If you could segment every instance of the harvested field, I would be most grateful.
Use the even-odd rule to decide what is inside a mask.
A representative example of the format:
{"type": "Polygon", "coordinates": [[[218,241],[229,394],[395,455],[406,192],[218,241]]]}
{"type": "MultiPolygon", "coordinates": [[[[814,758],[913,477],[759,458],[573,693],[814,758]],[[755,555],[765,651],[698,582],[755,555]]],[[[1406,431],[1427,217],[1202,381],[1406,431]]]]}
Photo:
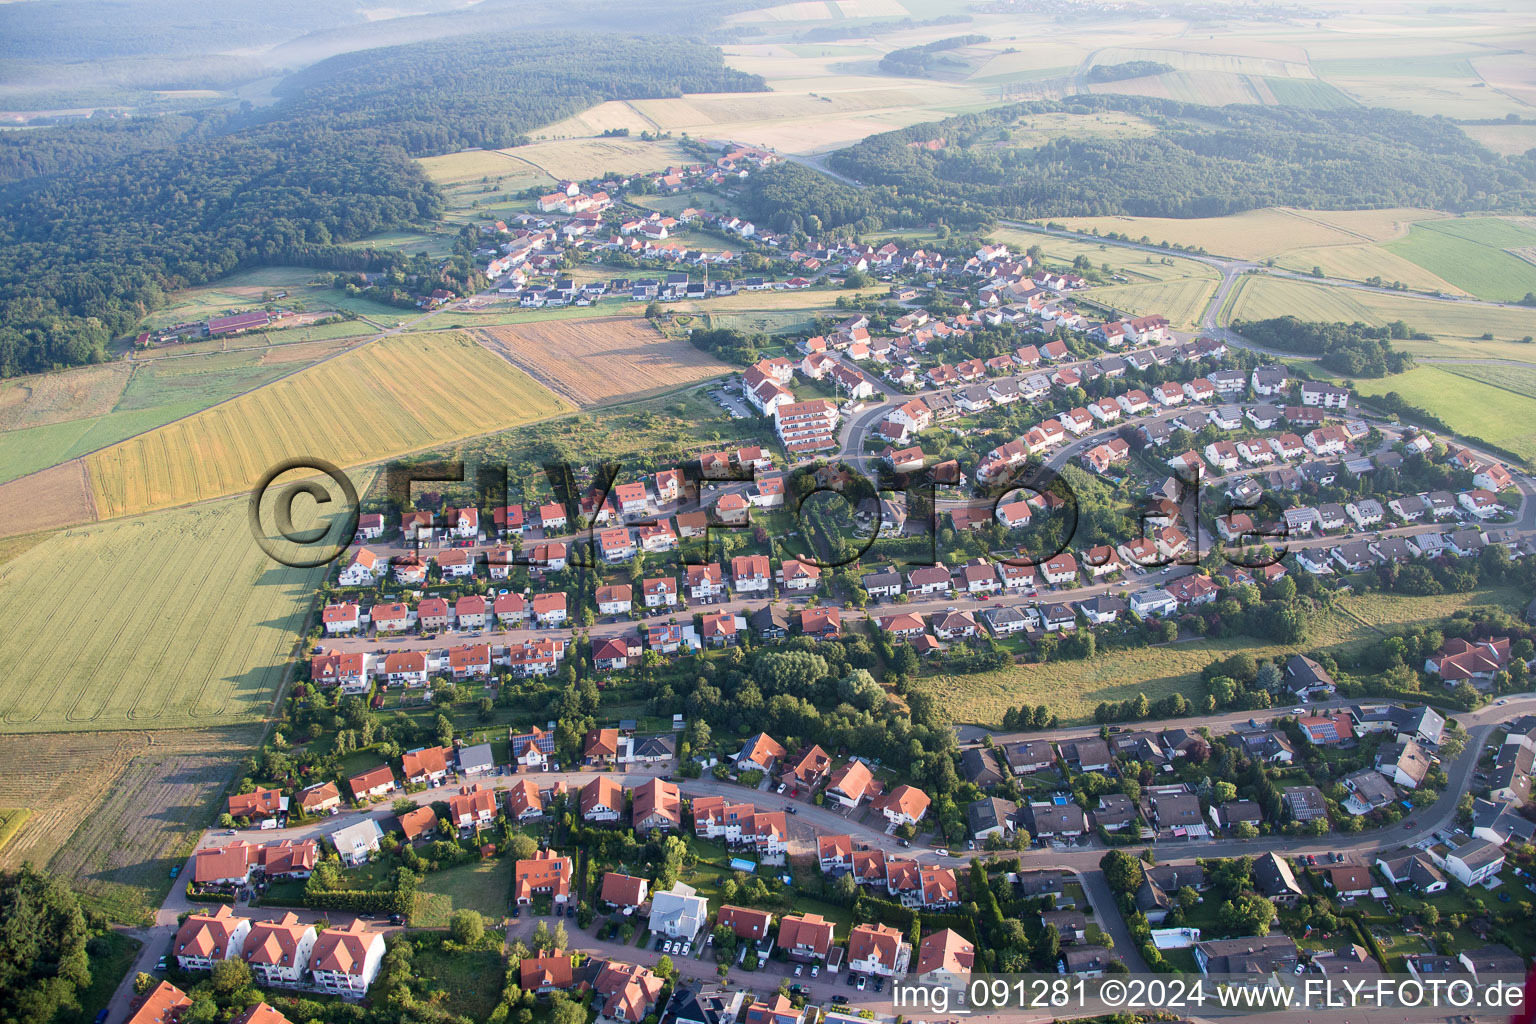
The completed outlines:
{"type": "Polygon", "coordinates": [[[344,468],[493,430],[503,429],[566,410],[565,404],[508,364],[461,335],[447,332],[389,337],[87,457],[92,489],[104,519],[244,492],[271,466],[295,456],[320,457],[344,468]]]}
{"type": "Polygon", "coordinates": [[[1394,209],[1352,212],[1312,211],[1278,207],[1255,210],[1224,217],[1183,219],[1112,216],[1067,219],[1063,223],[1074,230],[1124,233],[1135,241],[1145,237],[1154,244],[1166,242],[1203,248],[1212,253],[1244,259],[1260,259],[1304,247],[1356,244],[1405,236],[1412,222],[1446,216],[1437,212],[1414,209],[1394,209]]]}
{"type": "Polygon", "coordinates": [[[12,800],[35,809],[17,836],[0,853],[0,864],[11,868],[27,860],[69,877],[88,904],[126,923],[146,923],[169,887],[168,869],[184,857],[215,812],[215,803],[238,768],[238,756],[257,741],[255,730],[214,729],[161,732],[129,732],[0,736],[0,786],[12,800]]]}
{"type": "Polygon", "coordinates": [[[610,317],[592,320],[567,320],[480,329],[473,334],[483,345],[533,376],[537,381],[578,406],[587,407],[611,401],[645,396],[732,371],[731,367],[684,342],[671,340],[658,333],[646,319],[610,317]]]}
{"type": "Polygon", "coordinates": [[[1320,268],[1325,276],[1362,282],[1376,276],[1388,283],[1401,282],[1409,288],[1452,295],[1464,294],[1461,289],[1419,265],[1389,250],[1384,244],[1368,243],[1331,245],[1295,249],[1275,257],[1276,267],[1303,273],[1311,273],[1314,267],[1320,268]]]}
{"type": "Polygon", "coordinates": [[[16,536],[92,522],[96,519],[96,511],[84,463],[77,459],[0,484],[0,536],[16,536]]]}
{"type": "Polygon", "coordinates": [[[113,408],[127,383],[132,367],[129,363],[113,363],[16,379],[0,384],[0,431],[11,431],[104,414],[113,408]]]}
{"type": "Polygon", "coordinates": [[[0,681],[0,733],[60,732],[232,725],[262,721],[281,686],[325,569],[291,569],[273,563],[250,536],[245,500],[234,501],[64,530],[0,565],[0,619],[9,625],[0,638],[0,662],[9,667],[0,681]]]}
{"type": "Polygon", "coordinates": [[[669,166],[697,161],[697,157],[670,140],[651,142],[626,138],[579,138],[540,142],[501,151],[501,155],[525,162],[552,178],[582,180],[599,177],[609,172],[624,174],[663,170],[669,166]]]}
{"type": "Polygon", "coordinates": [[[1167,317],[1175,329],[1195,328],[1218,284],[1214,279],[1198,278],[1187,278],[1139,284],[1120,285],[1091,289],[1083,294],[1095,301],[1109,305],[1125,314],[1146,315],[1158,314],[1167,317]]]}

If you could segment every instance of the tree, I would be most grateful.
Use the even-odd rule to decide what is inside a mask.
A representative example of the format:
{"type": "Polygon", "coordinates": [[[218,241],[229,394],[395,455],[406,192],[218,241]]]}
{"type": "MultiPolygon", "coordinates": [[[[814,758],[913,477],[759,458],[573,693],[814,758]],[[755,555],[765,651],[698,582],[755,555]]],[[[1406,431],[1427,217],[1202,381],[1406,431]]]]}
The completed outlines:
{"type": "Polygon", "coordinates": [[[585,1006],[579,1002],[571,999],[564,992],[558,991],[552,993],[549,1020],[551,1024],[586,1024],[587,1018],[587,1011],[585,1006]]]}
{"type": "Polygon", "coordinates": [[[554,948],[553,938],[547,922],[540,920],[530,941],[534,948],[542,952],[547,951],[554,948]]]}
{"type": "Polygon", "coordinates": [[[450,918],[449,929],[454,941],[466,947],[474,947],[480,944],[485,934],[484,921],[482,915],[474,909],[465,908],[454,911],[450,918]]]}
{"type": "Polygon", "coordinates": [[[663,954],[658,960],[653,970],[656,975],[664,979],[669,980],[677,974],[672,958],[668,955],[663,954]]]}
{"type": "Polygon", "coordinates": [[[1261,935],[1266,933],[1275,915],[1275,908],[1271,901],[1253,892],[1244,892],[1224,903],[1218,913],[1218,918],[1224,929],[1238,935],[1261,935]]]}
{"type": "Polygon", "coordinates": [[[1140,887],[1142,879],[1142,871],[1136,860],[1128,854],[1119,850],[1110,850],[1104,854],[1099,863],[1100,868],[1104,872],[1106,881],[1112,890],[1121,893],[1131,893],[1140,887]]]}
{"type": "Polygon", "coordinates": [[[508,854],[515,860],[526,860],[531,859],[538,853],[538,842],[531,837],[522,833],[515,833],[508,839],[508,854]]]}
{"type": "Polygon", "coordinates": [[[444,747],[453,747],[454,730],[451,722],[444,714],[438,714],[435,723],[435,731],[438,745],[444,747]]]}
{"type": "Polygon", "coordinates": [[[212,968],[211,978],[215,991],[221,995],[229,995],[252,984],[252,974],[246,962],[238,958],[230,958],[218,961],[212,968]]]}

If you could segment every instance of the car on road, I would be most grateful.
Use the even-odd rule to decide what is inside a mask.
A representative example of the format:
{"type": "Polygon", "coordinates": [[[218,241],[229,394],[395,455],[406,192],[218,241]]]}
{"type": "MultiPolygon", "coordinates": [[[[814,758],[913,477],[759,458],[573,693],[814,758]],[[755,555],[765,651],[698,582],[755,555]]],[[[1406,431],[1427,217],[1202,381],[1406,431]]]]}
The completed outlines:
{"type": "Polygon", "coordinates": [[[1306,713],[1304,708],[1298,707],[1297,708],[1293,708],[1291,714],[1299,716],[1303,715],[1306,713]]]}
{"type": "Polygon", "coordinates": [[[787,789],[787,784],[783,783],[780,783],[777,788],[776,791],[777,794],[781,795],[785,793],[787,789]]]}
{"type": "Polygon", "coordinates": [[[900,839],[900,845],[904,848],[910,848],[911,844],[910,840],[904,839],[900,839]]]}
{"type": "Polygon", "coordinates": [[[935,853],[941,857],[947,857],[951,856],[950,851],[946,848],[936,848],[935,853]]]}
{"type": "Polygon", "coordinates": [[[849,1001],[847,996],[840,994],[835,994],[830,997],[829,1001],[833,1004],[838,1005],[846,1005],[849,1001]]]}
{"type": "Polygon", "coordinates": [[[108,1009],[103,1009],[95,1016],[94,1024],[103,1024],[107,1019],[109,1013],[108,1009]]]}

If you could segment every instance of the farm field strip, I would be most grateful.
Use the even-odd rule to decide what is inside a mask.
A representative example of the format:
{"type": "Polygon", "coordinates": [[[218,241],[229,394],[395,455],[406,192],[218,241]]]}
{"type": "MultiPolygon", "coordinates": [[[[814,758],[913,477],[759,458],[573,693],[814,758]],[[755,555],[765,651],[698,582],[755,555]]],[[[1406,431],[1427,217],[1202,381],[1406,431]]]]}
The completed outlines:
{"type": "Polygon", "coordinates": [[[665,338],[646,319],[633,317],[590,320],[564,320],[513,327],[486,328],[474,333],[481,344],[533,376],[538,381],[577,406],[586,407],[622,398],[635,398],[731,372],[731,367],[686,343],[665,338]]]}
{"type": "Polygon", "coordinates": [[[1121,312],[1136,315],[1160,314],[1167,317],[1175,328],[1191,328],[1197,326],[1209,300],[1218,285],[1214,279],[1174,279],[1155,283],[1118,285],[1091,289],[1083,293],[1087,298],[1110,306],[1121,312]]]}
{"type": "Polygon", "coordinates": [[[1061,222],[1075,231],[1121,232],[1135,241],[1145,237],[1154,243],[1168,242],[1188,246],[1203,247],[1211,253],[1241,259],[1260,259],[1302,248],[1379,241],[1406,235],[1410,223],[1447,216],[1435,211],[1406,208],[1365,211],[1315,211],[1273,207],[1220,217],[1182,219],[1115,216],[1064,218],[1061,222]]]}
{"type": "Polygon", "coordinates": [[[1397,319],[1434,336],[1435,342],[1400,342],[1398,346],[1417,355],[1456,358],[1504,358],[1536,363],[1536,351],[1518,340],[1536,333],[1536,308],[1502,307],[1335,286],[1265,275],[1249,275],[1240,279],[1230,295],[1224,312],[1232,319],[1255,319],[1291,315],[1316,320],[1351,322],[1358,321],[1380,326],[1397,319]],[[1484,333],[1493,334],[1493,340],[1482,339],[1484,333]]]}
{"type": "Polygon", "coordinates": [[[1447,364],[1440,367],[1446,371],[1527,397],[1536,399],[1536,367],[1507,366],[1503,365],[1447,364]]]}
{"type": "Polygon", "coordinates": [[[0,431],[6,432],[99,415],[112,411],[127,384],[133,367],[125,363],[113,363],[13,379],[0,384],[0,431]]]}
{"type": "Polygon", "coordinates": [[[321,457],[343,468],[522,423],[563,411],[568,407],[504,361],[498,359],[460,334],[444,332],[393,336],[338,357],[194,415],[88,456],[92,487],[102,519],[209,499],[244,491],[271,466],[293,456],[321,457]]]}
{"type": "Polygon", "coordinates": [[[1453,220],[1415,226],[1405,239],[1384,243],[1385,249],[1420,266],[1471,294],[1493,301],[1516,301],[1536,290],[1536,266],[1507,250],[1536,244],[1536,231],[1491,218],[1453,220]]]}
{"type": "Polygon", "coordinates": [[[0,641],[0,653],[15,669],[0,686],[0,733],[221,726],[260,720],[279,689],[323,569],[291,569],[274,564],[249,536],[244,500],[65,530],[0,565],[0,611],[13,626],[0,641]]]}

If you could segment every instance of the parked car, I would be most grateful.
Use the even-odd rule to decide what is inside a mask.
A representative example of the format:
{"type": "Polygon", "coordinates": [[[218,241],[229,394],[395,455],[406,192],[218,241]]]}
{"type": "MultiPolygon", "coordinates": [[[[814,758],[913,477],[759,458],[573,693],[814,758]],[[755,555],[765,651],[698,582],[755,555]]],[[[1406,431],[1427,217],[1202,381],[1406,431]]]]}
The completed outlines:
{"type": "Polygon", "coordinates": [[[797,964],[794,969],[793,976],[799,978],[803,973],[803,965],[797,964]]]}
{"type": "Polygon", "coordinates": [[[861,975],[858,979],[856,987],[860,992],[866,990],[867,978],[861,975]]]}

